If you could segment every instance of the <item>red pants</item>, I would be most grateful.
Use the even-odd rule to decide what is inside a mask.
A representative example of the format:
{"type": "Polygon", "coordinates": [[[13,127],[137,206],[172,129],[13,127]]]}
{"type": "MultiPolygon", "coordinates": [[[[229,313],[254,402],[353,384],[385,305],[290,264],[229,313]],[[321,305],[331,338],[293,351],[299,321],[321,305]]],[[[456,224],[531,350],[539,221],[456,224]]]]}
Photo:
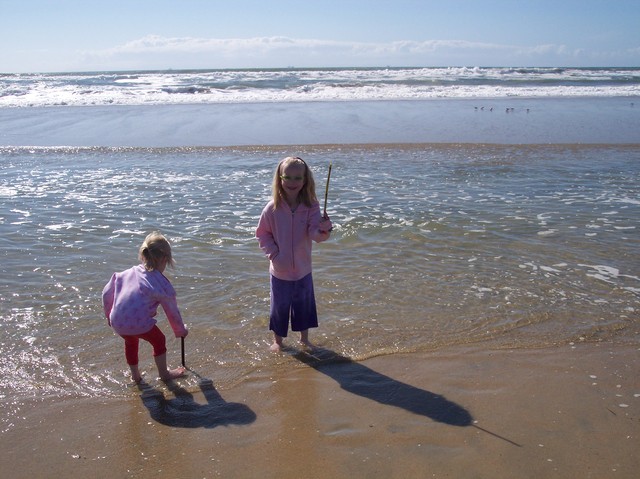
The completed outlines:
{"type": "Polygon", "coordinates": [[[156,324],[152,329],[145,333],[138,335],[121,335],[125,341],[125,354],[128,365],[133,366],[138,365],[138,357],[139,339],[143,339],[151,344],[153,348],[153,356],[155,357],[166,353],[166,340],[165,336],[156,324]]]}

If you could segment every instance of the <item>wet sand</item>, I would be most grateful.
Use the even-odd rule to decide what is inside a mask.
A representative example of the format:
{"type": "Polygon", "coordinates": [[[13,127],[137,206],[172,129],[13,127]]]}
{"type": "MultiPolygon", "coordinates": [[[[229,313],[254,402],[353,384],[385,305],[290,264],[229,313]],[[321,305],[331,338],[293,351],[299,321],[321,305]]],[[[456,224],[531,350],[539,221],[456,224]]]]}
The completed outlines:
{"type": "Polygon", "coordinates": [[[602,477],[635,478],[640,467],[640,348],[632,343],[603,342],[568,345],[544,349],[492,350],[477,346],[444,349],[425,354],[382,356],[359,363],[342,360],[318,362],[306,355],[291,355],[292,369],[257,370],[236,387],[219,391],[206,379],[207,371],[198,371],[196,357],[190,367],[203,378],[200,391],[181,391],[179,380],[170,392],[154,381],[144,392],[132,387],[130,398],[110,399],[38,400],[15,416],[14,427],[0,435],[0,450],[4,472],[16,478],[39,477],[136,477],[342,478],[353,477],[384,478],[479,478],[602,477]]]}
{"type": "Polygon", "coordinates": [[[421,143],[563,144],[619,144],[640,142],[640,109],[631,107],[628,98],[534,98],[484,99],[409,101],[273,103],[118,106],[73,107],[67,106],[0,109],[0,146],[52,146],[167,147],[344,144],[421,143]]]}

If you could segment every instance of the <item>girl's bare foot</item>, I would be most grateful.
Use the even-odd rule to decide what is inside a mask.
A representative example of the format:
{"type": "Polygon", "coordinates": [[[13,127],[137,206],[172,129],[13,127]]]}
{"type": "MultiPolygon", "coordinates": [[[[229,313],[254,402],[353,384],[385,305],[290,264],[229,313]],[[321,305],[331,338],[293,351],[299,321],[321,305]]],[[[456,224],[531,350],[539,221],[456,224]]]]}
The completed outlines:
{"type": "Polygon", "coordinates": [[[272,344],[269,349],[273,352],[278,352],[282,351],[283,343],[283,337],[279,336],[278,335],[274,333],[274,339],[272,344]]]}
{"type": "Polygon", "coordinates": [[[316,346],[312,343],[309,340],[308,334],[308,330],[305,330],[300,332],[300,343],[304,348],[312,350],[316,348],[316,346]]]}
{"type": "Polygon", "coordinates": [[[167,367],[166,353],[158,356],[154,357],[160,376],[161,380],[168,381],[179,378],[185,374],[186,368],[182,367],[170,370],[167,367]]]}
{"type": "Polygon", "coordinates": [[[169,381],[175,379],[176,379],[185,375],[186,369],[185,367],[181,367],[170,370],[167,370],[167,374],[160,377],[164,381],[169,381]]]}

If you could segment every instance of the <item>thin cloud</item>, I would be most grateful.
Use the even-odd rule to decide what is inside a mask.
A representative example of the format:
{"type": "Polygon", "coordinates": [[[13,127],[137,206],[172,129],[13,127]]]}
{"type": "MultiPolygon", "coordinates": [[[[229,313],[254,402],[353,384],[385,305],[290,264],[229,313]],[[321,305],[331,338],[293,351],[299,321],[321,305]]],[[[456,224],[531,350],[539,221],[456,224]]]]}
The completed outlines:
{"type": "Polygon", "coordinates": [[[139,68],[164,68],[169,64],[177,68],[263,67],[289,65],[312,66],[340,66],[413,65],[418,66],[462,64],[487,65],[527,64],[532,65],[542,61],[545,65],[573,63],[579,57],[588,62],[587,53],[579,49],[571,50],[564,45],[549,44],[529,46],[508,45],[457,40],[395,41],[385,43],[373,42],[351,42],[311,39],[300,39],[281,36],[265,37],[220,39],[216,38],[166,37],[155,35],[149,35],[105,50],[81,52],[81,57],[84,64],[118,66],[135,65],[139,68]]]}
{"type": "Polygon", "coordinates": [[[268,50],[273,52],[297,50],[301,51],[318,50],[329,50],[346,53],[369,54],[414,54],[431,53],[441,50],[490,50],[513,49],[514,47],[486,43],[470,42],[458,40],[400,41],[384,43],[349,42],[309,39],[296,39],[278,36],[274,37],[259,37],[243,39],[225,39],[182,37],[169,38],[156,35],[149,35],[109,49],[84,53],[88,55],[103,56],[114,56],[120,54],[171,53],[181,52],[200,53],[224,53],[245,51],[252,52],[258,49],[264,51],[268,50]]]}

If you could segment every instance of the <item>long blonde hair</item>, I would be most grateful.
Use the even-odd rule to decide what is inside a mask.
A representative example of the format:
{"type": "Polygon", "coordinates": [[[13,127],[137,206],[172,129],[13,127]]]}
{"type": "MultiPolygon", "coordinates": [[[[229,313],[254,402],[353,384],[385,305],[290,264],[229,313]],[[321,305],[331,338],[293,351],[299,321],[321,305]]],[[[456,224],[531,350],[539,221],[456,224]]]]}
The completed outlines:
{"type": "Polygon", "coordinates": [[[274,174],[272,186],[272,190],[274,206],[274,211],[278,208],[280,204],[285,198],[285,193],[282,184],[281,177],[288,166],[293,165],[300,165],[304,167],[304,184],[299,194],[299,200],[309,207],[318,201],[315,192],[315,182],[311,170],[303,159],[299,157],[287,157],[279,162],[274,174]]]}
{"type": "Polygon", "coordinates": [[[172,257],[171,246],[167,239],[160,233],[156,231],[149,234],[145,239],[139,250],[139,258],[144,265],[146,270],[151,271],[158,269],[162,261],[166,259],[167,265],[174,266],[174,261],[172,257]]]}

